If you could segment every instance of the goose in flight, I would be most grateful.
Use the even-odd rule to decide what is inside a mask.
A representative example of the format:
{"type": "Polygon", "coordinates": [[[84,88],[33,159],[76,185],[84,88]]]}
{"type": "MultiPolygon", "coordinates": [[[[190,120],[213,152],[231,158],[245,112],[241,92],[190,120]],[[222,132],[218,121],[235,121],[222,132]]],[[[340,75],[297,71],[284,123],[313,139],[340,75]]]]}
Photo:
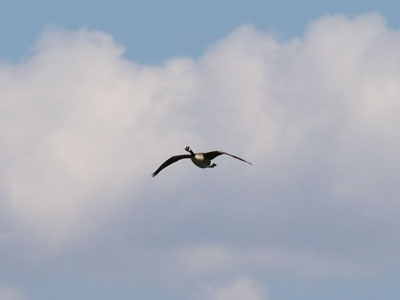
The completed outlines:
{"type": "Polygon", "coordinates": [[[154,177],[162,170],[173,163],[177,162],[179,160],[183,159],[190,158],[195,165],[200,168],[213,168],[217,164],[210,162],[215,158],[220,155],[224,154],[232,157],[252,165],[251,163],[241,158],[231,154],[221,151],[214,151],[202,153],[194,153],[188,145],[185,149],[190,154],[185,154],[173,156],[167,160],[153,173],[152,172],[152,177],[154,177]]]}

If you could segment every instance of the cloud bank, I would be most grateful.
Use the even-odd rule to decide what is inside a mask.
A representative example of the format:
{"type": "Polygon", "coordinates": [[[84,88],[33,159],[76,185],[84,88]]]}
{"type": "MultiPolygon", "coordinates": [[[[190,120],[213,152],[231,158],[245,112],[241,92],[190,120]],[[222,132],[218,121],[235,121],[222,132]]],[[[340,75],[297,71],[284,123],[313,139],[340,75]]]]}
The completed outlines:
{"type": "MultiPolygon", "coordinates": [[[[239,276],[254,272],[288,272],[307,277],[342,276],[366,276],[398,268],[399,229],[400,195],[398,181],[399,165],[400,125],[400,33],[387,27],[379,15],[371,14],[350,19],[340,15],[323,17],[310,24],[304,36],[283,40],[249,26],[242,26],[208,48],[200,58],[174,58],[159,66],[146,66],[124,59],[124,48],[105,33],[83,29],[75,32],[51,30],[45,32],[27,61],[16,64],[0,63],[0,201],[3,232],[0,241],[6,248],[4,258],[18,261],[18,249],[40,249],[42,263],[50,255],[62,266],[66,251],[82,260],[80,267],[88,274],[104,274],[139,280],[130,270],[139,268],[149,282],[159,275],[159,282],[192,281],[199,277],[208,283],[230,271],[239,276]],[[254,168],[225,157],[218,158],[218,168],[200,171],[184,160],[166,169],[154,180],[150,175],[167,157],[182,152],[187,144],[197,151],[223,149],[253,162],[254,168]]],[[[214,293],[215,299],[224,299],[237,290],[251,295],[252,299],[262,299],[263,292],[246,279],[214,293]]]]}

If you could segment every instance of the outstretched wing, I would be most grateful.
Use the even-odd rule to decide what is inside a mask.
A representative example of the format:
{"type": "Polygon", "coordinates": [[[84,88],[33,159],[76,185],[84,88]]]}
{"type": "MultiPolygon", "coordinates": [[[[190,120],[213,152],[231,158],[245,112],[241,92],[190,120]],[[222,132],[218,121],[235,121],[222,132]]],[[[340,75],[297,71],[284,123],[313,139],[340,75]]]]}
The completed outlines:
{"type": "Polygon", "coordinates": [[[205,153],[204,152],[204,157],[210,160],[211,160],[220,155],[222,155],[224,154],[232,157],[247,163],[251,165],[252,165],[251,163],[239,157],[228,153],[223,151],[213,151],[205,153]]]}
{"type": "Polygon", "coordinates": [[[151,174],[152,176],[153,177],[154,177],[162,170],[171,164],[176,162],[177,161],[185,158],[189,158],[191,157],[190,154],[185,154],[183,155],[179,155],[173,156],[164,162],[155,172],[151,174]]]}

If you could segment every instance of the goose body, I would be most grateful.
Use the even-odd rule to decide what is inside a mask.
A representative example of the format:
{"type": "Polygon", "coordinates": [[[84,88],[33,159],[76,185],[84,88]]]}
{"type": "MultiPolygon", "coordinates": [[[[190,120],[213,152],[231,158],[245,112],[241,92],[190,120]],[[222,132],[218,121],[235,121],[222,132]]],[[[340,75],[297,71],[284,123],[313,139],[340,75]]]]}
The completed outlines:
{"type": "Polygon", "coordinates": [[[232,157],[247,163],[251,165],[251,163],[241,158],[223,151],[214,151],[202,153],[194,153],[188,145],[185,149],[190,154],[186,154],[173,156],[164,162],[152,175],[154,177],[162,170],[171,164],[182,159],[190,158],[194,165],[200,168],[212,168],[216,166],[216,164],[212,162],[213,159],[220,155],[224,154],[232,157]]]}
{"type": "Polygon", "coordinates": [[[211,160],[205,158],[203,153],[198,153],[194,155],[196,156],[191,157],[191,161],[198,167],[202,168],[206,168],[210,167],[211,164],[211,160]]]}

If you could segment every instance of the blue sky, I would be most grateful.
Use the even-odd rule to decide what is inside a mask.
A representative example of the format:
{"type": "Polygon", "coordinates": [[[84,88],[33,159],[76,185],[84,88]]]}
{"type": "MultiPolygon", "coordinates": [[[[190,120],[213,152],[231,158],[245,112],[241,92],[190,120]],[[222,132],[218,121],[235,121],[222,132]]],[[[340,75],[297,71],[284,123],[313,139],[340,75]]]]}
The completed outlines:
{"type": "Polygon", "coordinates": [[[397,9],[400,5],[395,1],[348,1],[344,0],[332,1],[307,0],[303,1],[266,1],[258,0],[244,1],[240,0],[204,1],[199,2],[174,0],[170,1],[89,1],[14,1],[3,0],[0,15],[0,35],[5,41],[0,50],[0,57],[13,60],[17,60],[29,55],[29,49],[34,45],[44,28],[53,26],[58,28],[75,30],[84,27],[107,32],[126,47],[126,56],[136,61],[154,64],[162,62],[172,57],[189,56],[200,56],[209,45],[243,24],[253,24],[262,30],[271,30],[284,37],[302,34],[310,21],[323,15],[342,13],[350,16],[371,12],[378,12],[384,16],[389,26],[398,28],[399,24],[397,9]]]}
{"type": "Polygon", "coordinates": [[[397,179],[400,168],[399,102],[400,96],[400,24],[397,14],[400,4],[391,1],[232,1],[142,1],[1,1],[0,20],[0,167],[0,300],[93,299],[208,299],[212,300],[357,299],[398,299],[400,295],[399,268],[400,192],[397,179]],[[216,158],[217,168],[201,170],[185,160],[170,166],[153,179],[150,175],[166,158],[183,152],[187,144],[197,151],[225,150],[251,161],[253,166],[223,156],[216,158]]]}

